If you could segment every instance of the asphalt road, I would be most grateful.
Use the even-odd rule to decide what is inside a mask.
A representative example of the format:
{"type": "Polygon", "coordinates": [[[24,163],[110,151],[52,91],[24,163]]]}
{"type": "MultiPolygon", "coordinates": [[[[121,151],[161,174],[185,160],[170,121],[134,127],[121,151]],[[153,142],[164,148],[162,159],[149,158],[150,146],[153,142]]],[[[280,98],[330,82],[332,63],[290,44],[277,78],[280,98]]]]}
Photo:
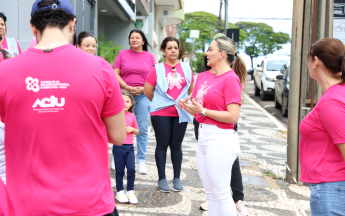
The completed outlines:
{"type": "Polygon", "coordinates": [[[272,97],[268,100],[263,102],[260,96],[254,96],[254,82],[252,81],[248,81],[247,84],[247,91],[251,98],[254,100],[262,107],[267,111],[274,116],[287,128],[288,123],[288,119],[287,117],[283,117],[282,114],[281,109],[276,109],[274,105],[274,98],[273,94],[272,97]]]}

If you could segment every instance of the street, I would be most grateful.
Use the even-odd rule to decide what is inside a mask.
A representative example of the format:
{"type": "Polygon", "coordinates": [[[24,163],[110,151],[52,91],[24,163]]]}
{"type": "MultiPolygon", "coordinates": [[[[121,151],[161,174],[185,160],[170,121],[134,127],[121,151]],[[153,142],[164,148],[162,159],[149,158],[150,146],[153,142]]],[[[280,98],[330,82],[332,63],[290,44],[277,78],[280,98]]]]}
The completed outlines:
{"type": "MultiPolygon", "coordinates": [[[[244,191],[244,203],[251,216],[276,216],[280,215],[295,216],[306,216],[311,215],[309,206],[310,192],[308,186],[299,186],[295,184],[290,184],[285,181],[286,165],[286,155],[287,143],[286,136],[282,133],[279,121],[268,113],[257,104],[245,93],[243,93],[244,102],[241,108],[238,124],[239,128],[238,132],[241,149],[240,157],[239,155],[244,191]]],[[[175,215],[196,216],[208,216],[210,212],[198,210],[199,205],[206,200],[206,195],[201,181],[199,177],[196,159],[196,150],[197,142],[194,135],[194,127],[192,123],[189,123],[182,145],[183,159],[181,179],[185,189],[181,192],[162,193],[157,187],[157,169],[155,161],[155,155],[156,141],[154,132],[151,124],[149,127],[149,134],[147,158],[148,175],[140,175],[137,171],[135,182],[135,192],[139,201],[138,205],[122,204],[116,201],[120,216],[159,215],[171,216],[175,215]]],[[[172,186],[173,173],[173,169],[170,157],[170,152],[168,149],[167,156],[167,169],[166,173],[170,186],[172,186]]],[[[115,194],[116,190],[115,174],[113,170],[110,170],[111,181],[115,194]]],[[[109,160],[112,156],[112,144],[109,144],[109,160]]],[[[249,89],[253,89],[253,84],[249,83],[249,89]]],[[[124,176],[124,183],[126,186],[127,176],[124,176]]],[[[266,105],[272,104],[272,101],[268,101],[266,105]]]]}
{"type": "Polygon", "coordinates": [[[252,99],[254,100],[262,107],[268,112],[272,115],[276,117],[281,124],[286,128],[287,128],[288,124],[288,117],[283,117],[281,110],[282,109],[276,109],[274,105],[274,98],[273,94],[272,96],[269,100],[265,101],[262,100],[260,96],[255,96],[254,93],[254,83],[251,79],[251,81],[247,81],[247,92],[252,99]]]}

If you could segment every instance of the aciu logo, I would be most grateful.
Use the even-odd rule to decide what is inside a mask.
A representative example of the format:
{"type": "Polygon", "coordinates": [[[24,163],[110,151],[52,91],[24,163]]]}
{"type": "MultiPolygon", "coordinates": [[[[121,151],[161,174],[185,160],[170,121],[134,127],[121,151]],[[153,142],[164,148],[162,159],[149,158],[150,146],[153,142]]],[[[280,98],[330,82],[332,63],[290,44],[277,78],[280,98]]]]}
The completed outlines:
{"type": "Polygon", "coordinates": [[[32,107],[35,108],[39,105],[39,106],[43,108],[54,107],[63,107],[65,104],[65,98],[61,98],[59,104],[58,100],[59,99],[54,96],[52,96],[49,98],[43,98],[42,100],[38,99],[35,102],[32,107]]]}
{"type": "Polygon", "coordinates": [[[40,89],[39,85],[39,81],[36,77],[35,79],[31,77],[27,77],[25,80],[25,81],[27,85],[26,89],[30,91],[32,90],[34,92],[38,92],[40,89]]]}

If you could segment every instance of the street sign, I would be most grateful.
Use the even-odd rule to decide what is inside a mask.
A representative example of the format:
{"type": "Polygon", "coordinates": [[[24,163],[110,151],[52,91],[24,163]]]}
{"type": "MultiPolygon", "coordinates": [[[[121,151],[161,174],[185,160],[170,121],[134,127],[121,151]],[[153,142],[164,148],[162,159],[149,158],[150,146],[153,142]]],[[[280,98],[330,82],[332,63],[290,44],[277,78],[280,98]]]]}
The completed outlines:
{"type": "Polygon", "coordinates": [[[189,43],[193,43],[194,42],[194,38],[186,38],[186,42],[189,43]]]}
{"type": "Polygon", "coordinates": [[[199,30],[190,30],[190,38],[199,38],[200,32],[199,30]]]}
{"type": "Polygon", "coordinates": [[[232,39],[235,43],[238,42],[239,42],[239,29],[227,29],[227,31],[226,36],[232,39]]]}
{"type": "Polygon", "coordinates": [[[340,40],[344,43],[345,43],[345,0],[334,0],[334,10],[333,29],[333,38],[336,38],[340,40]]]}

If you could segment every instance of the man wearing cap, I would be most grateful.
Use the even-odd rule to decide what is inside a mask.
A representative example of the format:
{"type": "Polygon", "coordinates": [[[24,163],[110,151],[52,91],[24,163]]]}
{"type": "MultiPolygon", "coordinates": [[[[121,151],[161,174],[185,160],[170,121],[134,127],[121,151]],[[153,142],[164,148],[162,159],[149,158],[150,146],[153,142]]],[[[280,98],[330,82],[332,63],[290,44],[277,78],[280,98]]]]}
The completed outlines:
{"type": "Polygon", "coordinates": [[[108,164],[108,142],[119,145],[124,141],[126,134],[125,120],[123,111],[124,104],[118,82],[109,63],[102,58],[90,55],[69,44],[73,35],[76,20],[74,12],[68,0],[36,0],[32,8],[30,25],[34,34],[37,38],[38,44],[24,53],[9,61],[5,61],[0,64],[0,111],[1,121],[6,124],[5,145],[7,172],[7,188],[17,212],[20,216],[59,215],[98,216],[109,215],[113,216],[118,215],[115,206],[113,190],[111,185],[108,164]]]}

